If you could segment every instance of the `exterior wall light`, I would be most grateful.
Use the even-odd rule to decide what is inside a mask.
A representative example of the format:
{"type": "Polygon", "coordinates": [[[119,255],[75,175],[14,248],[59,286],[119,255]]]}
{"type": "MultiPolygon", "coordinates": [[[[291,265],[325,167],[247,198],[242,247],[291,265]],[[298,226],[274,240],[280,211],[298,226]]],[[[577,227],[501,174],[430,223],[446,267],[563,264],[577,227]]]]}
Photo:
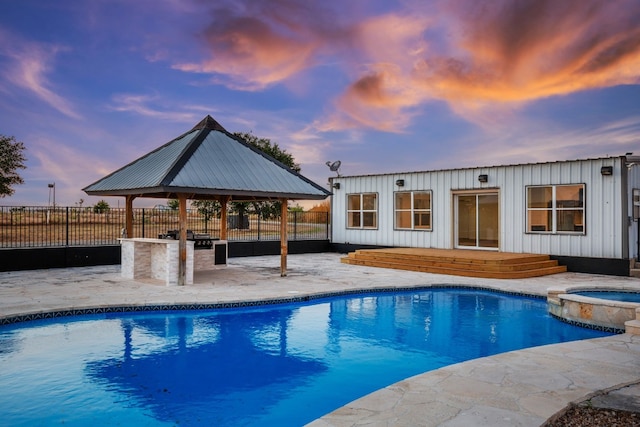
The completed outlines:
{"type": "Polygon", "coordinates": [[[609,176],[613,174],[613,167],[611,166],[603,166],[600,171],[602,176],[609,176]]]}
{"type": "Polygon", "coordinates": [[[488,175],[486,174],[482,174],[478,176],[478,181],[482,183],[484,183],[488,182],[488,175]]]}
{"type": "Polygon", "coordinates": [[[340,183],[334,183],[332,186],[333,189],[340,189],[340,183]]]}
{"type": "Polygon", "coordinates": [[[395,184],[400,187],[403,187],[405,183],[405,180],[403,179],[399,179],[395,181],[395,184]]]}

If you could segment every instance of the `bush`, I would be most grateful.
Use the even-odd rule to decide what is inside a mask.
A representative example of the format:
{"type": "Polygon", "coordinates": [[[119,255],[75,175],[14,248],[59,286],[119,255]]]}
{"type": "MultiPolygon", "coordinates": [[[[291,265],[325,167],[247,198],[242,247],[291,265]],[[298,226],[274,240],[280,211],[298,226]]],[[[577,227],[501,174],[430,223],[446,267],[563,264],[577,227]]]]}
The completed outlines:
{"type": "Polygon", "coordinates": [[[106,201],[102,200],[98,201],[93,207],[93,212],[99,214],[105,213],[109,211],[110,210],[110,206],[109,205],[106,201]]]}

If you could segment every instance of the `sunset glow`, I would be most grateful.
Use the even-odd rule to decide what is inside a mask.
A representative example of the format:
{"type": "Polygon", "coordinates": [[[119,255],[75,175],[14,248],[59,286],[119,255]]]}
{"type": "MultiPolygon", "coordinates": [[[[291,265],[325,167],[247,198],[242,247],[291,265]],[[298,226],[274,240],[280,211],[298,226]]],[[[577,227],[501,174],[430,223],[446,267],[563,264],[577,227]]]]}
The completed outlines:
{"type": "Polygon", "coordinates": [[[25,142],[28,160],[24,183],[3,205],[38,205],[47,202],[47,182],[56,182],[60,202],[71,205],[85,197],[81,188],[186,131],[209,113],[231,132],[248,132],[275,141],[299,161],[304,175],[323,185],[331,174],[324,162],[340,158],[344,175],[423,170],[618,155],[640,151],[640,3],[636,0],[496,0],[327,2],[226,0],[211,2],[193,0],[50,2],[28,0],[4,3],[0,23],[0,133],[25,142]]]}

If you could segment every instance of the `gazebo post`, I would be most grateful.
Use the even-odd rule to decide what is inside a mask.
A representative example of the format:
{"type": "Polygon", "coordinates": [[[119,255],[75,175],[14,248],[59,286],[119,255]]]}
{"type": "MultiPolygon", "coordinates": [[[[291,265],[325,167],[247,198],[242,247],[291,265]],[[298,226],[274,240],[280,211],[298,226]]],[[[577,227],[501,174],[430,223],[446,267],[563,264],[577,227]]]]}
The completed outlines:
{"type": "Polygon", "coordinates": [[[288,221],[288,201],[285,197],[284,199],[280,199],[281,203],[281,222],[280,226],[281,244],[281,277],[285,277],[287,274],[287,265],[288,243],[287,229],[288,221]]]}
{"type": "Polygon", "coordinates": [[[125,228],[126,236],[122,236],[120,237],[133,238],[133,200],[137,197],[134,195],[127,195],[125,199],[125,228]]]}
{"type": "Polygon", "coordinates": [[[179,252],[178,279],[178,286],[184,286],[186,282],[186,274],[187,252],[186,244],[187,236],[187,211],[186,207],[187,203],[187,196],[184,194],[178,194],[179,206],[179,252]]]}

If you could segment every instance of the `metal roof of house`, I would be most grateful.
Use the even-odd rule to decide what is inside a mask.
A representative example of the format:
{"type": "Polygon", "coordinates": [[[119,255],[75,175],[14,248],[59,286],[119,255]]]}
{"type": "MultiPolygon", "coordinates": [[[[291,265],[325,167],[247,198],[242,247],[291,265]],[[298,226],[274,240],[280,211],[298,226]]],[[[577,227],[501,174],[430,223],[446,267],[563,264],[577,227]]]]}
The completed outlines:
{"type": "Polygon", "coordinates": [[[143,197],[176,198],[178,194],[184,194],[193,199],[215,199],[221,196],[231,196],[232,200],[266,200],[282,198],[295,199],[324,199],[331,193],[265,153],[226,131],[218,122],[208,115],[191,130],[83,189],[89,195],[121,196],[134,195],[143,197]]]}
{"type": "Polygon", "coordinates": [[[416,174],[423,174],[447,172],[452,172],[478,170],[484,170],[500,168],[508,168],[528,166],[562,164],[584,162],[592,162],[622,159],[629,164],[640,164],[640,156],[626,155],[622,156],[612,156],[577,159],[540,162],[519,163],[491,165],[477,166],[470,166],[455,168],[448,168],[425,170],[407,170],[403,171],[348,175],[342,175],[330,177],[328,181],[337,181],[341,178],[360,178],[384,176],[396,176],[416,174]]]}

